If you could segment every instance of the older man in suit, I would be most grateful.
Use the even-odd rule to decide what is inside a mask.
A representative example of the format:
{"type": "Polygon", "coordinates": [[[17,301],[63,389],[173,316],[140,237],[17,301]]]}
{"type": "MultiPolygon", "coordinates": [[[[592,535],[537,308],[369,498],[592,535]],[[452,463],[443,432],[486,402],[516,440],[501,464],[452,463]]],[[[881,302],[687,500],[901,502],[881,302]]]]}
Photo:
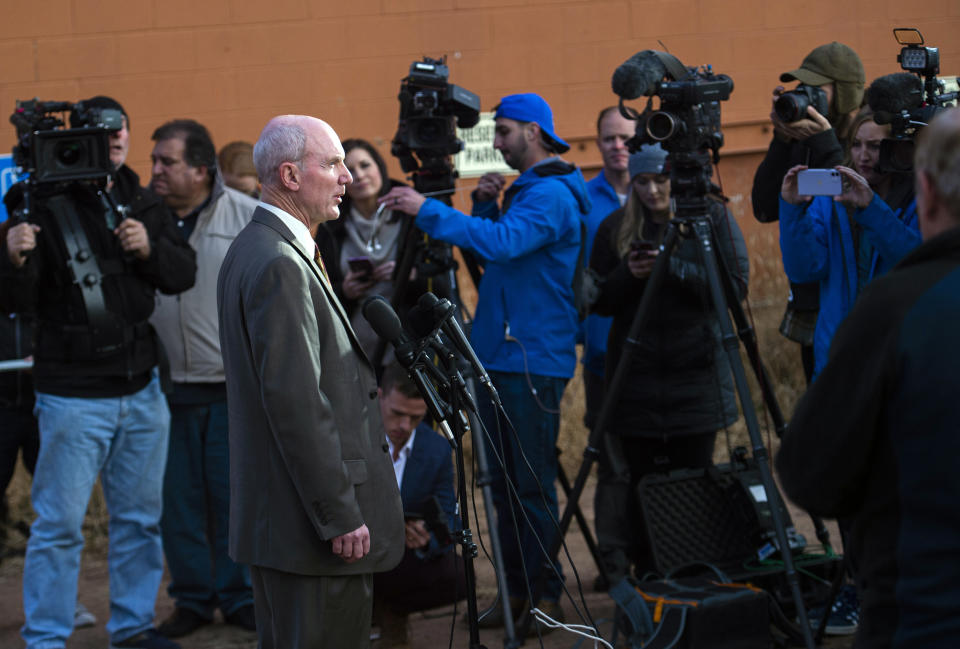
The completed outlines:
{"type": "Polygon", "coordinates": [[[377,405],[375,375],[326,276],[308,228],[337,217],[345,186],[352,181],[338,136],[328,124],[312,117],[287,115],[274,118],[264,128],[253,154],[264,191],[250,224],[236,238],[223,262],[218,285],[221,339],[227,383],[231,462],[230,555],[236,561],[250,564],[260,647],[365,647],[369,642],[373,573],[395,567],[405,551],[402,508],[377,405]]]}

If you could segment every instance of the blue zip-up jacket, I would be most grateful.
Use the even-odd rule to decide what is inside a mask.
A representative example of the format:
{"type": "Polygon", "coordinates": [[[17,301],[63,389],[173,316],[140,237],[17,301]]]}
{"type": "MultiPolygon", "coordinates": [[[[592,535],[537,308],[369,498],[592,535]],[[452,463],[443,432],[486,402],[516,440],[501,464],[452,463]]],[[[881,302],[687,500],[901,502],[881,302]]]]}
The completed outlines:
{"type": "MultiPolygon", "coordinates": [[[[585,261],[588,262],[588,257],[593,249],[593,241],[601,222],[613,212],[621,207],[620,199],[602,171],[586,184],[592,207],[586,218],[587,235],[585,261]]],[[[609,333],[613,321],[612,317],[601,316],[591,313],[582,323],[582,338],[579,342],[585,343],[582,361],[585,369],[600,377],[604,377],[605,358],[609,333]]]]}
{"type": "MultiPolygon", "coordinates": [[[[819,374],[826,362],[831,341],[838,326],[849,312],[858,296],[857,260],[850,223],[841,205],[828,196],[818,196],[807,204],[793,205],[780,198],[780,243],[784,267],[789,280],[797,283],[820,282],[820,310],[814,333],[815,377],[819,374]]],[[[874,249],[869,272],[868,281],[886,272],[921,242],[914,198],[905,209],[892,210],[876,193],[867,207],[854,211],[853,217],[863,228],[862,235],[874,249]]]]}
{"type": "Polygon", "coordinates": [[[471,332],[471,341],[479,359],[488,370],[522,373],[526,370],[535,375],[569,378],[573,376],[576,364],[576,338],[579,321],[574,305],[572,283],[580,246],[581,221],[591,208],[583,176],[577,168],[556,158],[549,158],[522,173],[505,193],[506,209],[501,213],[496,201],[474,202],[471,217],[435,199],[427,199],[418,212],[416,225],[430,236],[470,250],[484,263],[484,274],[480,283],[477,309],[471,332]],[[521,343],[508,341],[508,335],[521,343]]]}

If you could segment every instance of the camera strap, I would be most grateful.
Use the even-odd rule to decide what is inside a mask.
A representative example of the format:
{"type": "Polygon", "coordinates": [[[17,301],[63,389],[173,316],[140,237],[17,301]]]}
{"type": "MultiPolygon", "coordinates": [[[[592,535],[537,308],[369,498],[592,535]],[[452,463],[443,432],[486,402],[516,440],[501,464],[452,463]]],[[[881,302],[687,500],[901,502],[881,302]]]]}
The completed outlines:
{"type": "Polygon", "coordinates": [[[89,325],[92,331],[95,348],[99,351],[116,345],[116,331],[119,323],[106,308],[102,285],[103,274],[78,217],[75,206],[65,195],[56,195],[47,199],[46,205],[56,221],[67,250],[67,259],[66,264],[72,275],[73,282],[79,286],[89,325]]]}

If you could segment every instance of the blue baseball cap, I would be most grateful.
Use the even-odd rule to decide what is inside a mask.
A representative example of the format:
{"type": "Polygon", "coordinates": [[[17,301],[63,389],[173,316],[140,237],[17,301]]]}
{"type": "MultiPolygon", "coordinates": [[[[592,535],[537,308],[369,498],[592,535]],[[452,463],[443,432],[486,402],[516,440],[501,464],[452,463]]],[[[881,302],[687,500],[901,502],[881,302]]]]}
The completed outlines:
{"type": "Polygon", "coordinates": [[[552,111],[550,107],[544,99],[535,93],[522,93],[503,97],[495,110],[495,118],[507,118],[522,122],[533,122],[537,124],[545,135],[556,144],[560,154],[568,151],[570,146],[555,134],[552,111]]]}

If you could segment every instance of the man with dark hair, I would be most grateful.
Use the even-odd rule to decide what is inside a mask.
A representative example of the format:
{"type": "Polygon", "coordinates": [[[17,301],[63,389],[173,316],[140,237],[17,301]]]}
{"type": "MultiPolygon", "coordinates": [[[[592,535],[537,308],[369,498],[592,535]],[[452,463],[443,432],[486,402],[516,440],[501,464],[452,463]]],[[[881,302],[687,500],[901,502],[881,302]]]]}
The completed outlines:
{"type": "Polygon", "coordinates": [[[192,120],[174,120],[163,125],[154,132],[152,187],[176,214],[179,230],[197,252],[198,270],[195,287],[175,297],[161,297],[151,319],[164,344],[170,361],[173,390],[167,397],[171,412],[170,442],[165,479],[161,531],[171,580],[167,590],[176,604],[173,612],[158,629],[166,637],[181,637],[212,621],[215,609],[219,607],[226,622],[248,630],[256,629],[249,570],[228,557],[229,459],[226,393],[216,305],[216,285],[221,264],[234,237],[247,225],[257,204],[252,198],[225,186],[217,166],[214,145],[206,128],[192,120]]]}
{"type": "MultiPolygon", "coordinates": [[[[169,649],[179,646],[157,634],[153,627],[155,601],[164,569],[159,525],[170,413],[160,388],[162,349],[147,319],[153,310],[156,290],[171,295],[192,287],[196,270],[195,254],[176,230],[168,211],[153,193],[142,188],[135,173],[124,165],[129,139],[126,117],[122,128],[109,137],[110,159],[116,168],[104,187],[81,180],[54,190],[36,188],[31,222],[14,225],[6,234],[7,254],[0,255],[0,311],[36,314],[34,382],[41,443],[32,490],[32,501],[37,517],[31,528],[23,574],[25,624],[22,633],[28,648],[63,648],[74,626],[79,566],[83,542],[82,526],[93,485],[99,474],[110,517],[110,619],[107,626],[112,646],[169,649]],[[91,257],[97,262],[77,278],[74,268],[91,257]]],[[[97,96],[86,104],[123,110],[114,99],[97,96]]],[[[21,201],[19,184],[4,197],[11,212],[21,201]]]]}
{"type": "MultiPolygon", "coordinates": [[[[578,321],[573,288],[584,219],[592,206],[580,170],[556,156],[570,147],[554,133],[553,114],[546,101],[534,93],[505,96],[496,109],[494,146],[520,175],[504,193],[502,207],[496,204],[506,180],[495,172],[482,177],[474,193],[472,217],[406,187],[394,188],[380,200],[396,210],[417,215],[416,226],[431,236],[471,250],[485,265],[470,339],[499,393],[508,422],[484,395],[479,400],[480,415],[494,443],[492,458],[503,458],[505,468],[491,458],[491,487],[498,512],[498,528],[514,616],[524,609],[527,594],[536,584],[544,563],[539,544],[550,547],[558,511],[555,483],[557,475],[556,441],[559,428],[559,405],[566,383],[575,371],[578,321]],[[507,478],[512,481],[524,512],[508,504],[507,478]]],[[[558,602],[563,586],[558,561],[548,576],[540,608],[555,619],[563,614],[558,602]]],[[[503,623],[500,607],[480,621],[485,627],[503,623]]]]}
{"type": "Polygon", "coordinates": [[[924,242],[907,255],[891,272],[870,284],[835,334],[826,366],[798,404],[775,463],[786,495],[813,514],[847,519],[849,532],[847,546],[863,607],[854,647],[920,649],[955,647],[960,633],[960,564],[954,559],[960,546],[960,520],[956,514],[960,493],[960,437],[957,424],[960,393],[956,376],[960,361],[960,175],[960,110],[948,109],[923,130],[915,157],[918,219],[924,242]]]}
{"type": "Polygon", "coordinates": [[[393,363],[385,369],[378,392],[381,416],[404,508],[406,552],[400,564],[392,570],[374,576],[374,623],[380,626],[382,647],[400,646],[407,642],[407,618],[409,613],[452,603],[464,596],[451,535],[459,526],[453,483],[451,448],[445,439],[423,422],[427,407],[416,386],[400,365],[393,363]],[[436,533],[436,525],[444,526],[439,539],[436,533]]]}

